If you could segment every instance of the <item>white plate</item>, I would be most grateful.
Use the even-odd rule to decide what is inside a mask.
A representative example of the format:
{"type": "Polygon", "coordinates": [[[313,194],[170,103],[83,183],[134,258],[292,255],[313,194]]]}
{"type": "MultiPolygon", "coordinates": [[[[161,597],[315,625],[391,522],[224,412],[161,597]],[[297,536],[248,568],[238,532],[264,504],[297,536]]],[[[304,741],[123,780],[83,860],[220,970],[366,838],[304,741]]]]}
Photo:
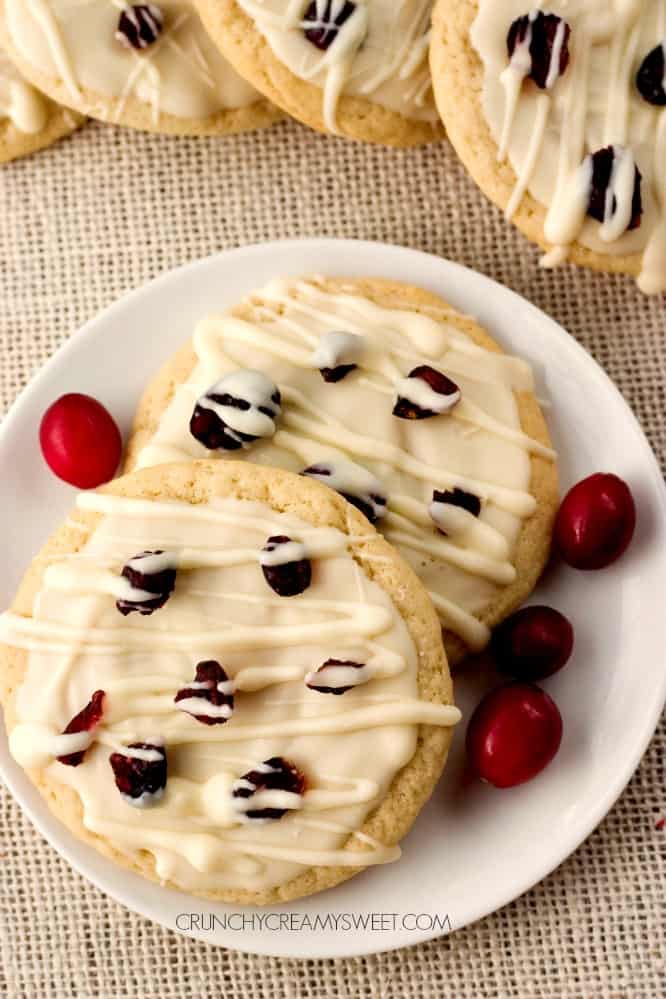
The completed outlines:
{"type": "MultiPolygon", "coordinates": [[[[208,903],[150,883],[109,863],[64,830],[8,754],[4,731],[0,730],[0,773],[37,828],[74,867],[122,904],[164,925],[221,945],[261,954],[304,957],[352,956],[400,947],[440,935],[442,926],[457,929],[508,903],[558,866],[599,823],[628,781],[655,728],[665,696],[666,616],[662,608],[666,573],[666,495],[656,461],[633,415],[602,370],[564,330],[527,302],[495,282],[450,262],[407,249],[372,243],[323,239],[274,243],[229,251],[171,272],[117,302],[70,339],[23,393],[0,430],[0,523],[4,526],[0,605],[7,605],[31,557],[70,508],[75,492],[50,474],[40,458],[37,438],[40,416],[53,399],[66,391],[86,391],[104,402],[126,430],[143,387],[160,364],[189,337],[196,321],[209,311],[218,311],[274,276],[315,272],[343,276],[379,276],[416,284],[441,294],[463,311],[477,316],[504,347],[528,358],[538,370],[540,396],[552,400],[548,421],[559,454],[563,487],[596,470],[614,471],[630,483],[638,505],[638,529],[630,551],[614,566],[599,573],[580,573],[561,565],[548,573],[532,600],[554,604],[572,619],[576,632],[576,653],[564,671],[544,683],[563,713],[565,735],[556,761],[533,782],[506,792],[465,780],[463,752],[464,725],[459,726],[445,777],[404,843],[404,855],[397,864],[373,869],[330,891],[271,911],[284,914],[281,929],[275,915],[264,928],[241,924],[241,912],[251,917],[261,911],[208,903]],[[307,929],[307,921],[330,914],[374,918],[364,930],[341,918],[338,929],[307,929]],[[194,926],[189,913],[204,917],[194,926]]],[[[467,714],[489,680],[464,674],[457,684],[458,701],[467,714]]]]}

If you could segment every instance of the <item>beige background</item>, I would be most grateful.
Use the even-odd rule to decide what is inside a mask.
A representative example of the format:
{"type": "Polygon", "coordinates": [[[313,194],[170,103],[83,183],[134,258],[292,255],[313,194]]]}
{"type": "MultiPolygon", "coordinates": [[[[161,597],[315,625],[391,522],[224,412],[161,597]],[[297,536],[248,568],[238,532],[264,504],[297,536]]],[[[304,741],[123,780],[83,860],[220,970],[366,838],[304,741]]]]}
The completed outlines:
{"type": "MultiPolygon", "coordinates": [[[[571,271],[543,272],[537,269],[538,253],[504,223],[499,211],[484,201],[445,144],[407,151],[388,151],[315,135],[290,122],[265,132],[224,139],[183,139],[146,135],[92,124],[53,148],[2,169],[0,176],[0,401],[3,411],[54,349],[83,322],[122,293],[166,269],[222,248],[280,237],[328,235],[381,239],[446,255],[497,278],[553,315],[597,357],[635,410],[663,464],[666,459],[666,313],[664,299],[642,299],[631,280],[571,271]]],[[[666,970],[664,934],[666,831],[655,828],[666,807],[663,765],[666,729],[664,724],[620,803],[577,853],[539,886],[497,914],[442,941],[368,959],[304,962],[254,958],[183,939],[128,913],[74,873],[36,833],[6,792],[0,792],[0,993],[13,999],[59,997],[212,997],[260,999],[445,996],[454,999],[556,999],[560,997],[656,997],[663,993],[666,970]]]]}

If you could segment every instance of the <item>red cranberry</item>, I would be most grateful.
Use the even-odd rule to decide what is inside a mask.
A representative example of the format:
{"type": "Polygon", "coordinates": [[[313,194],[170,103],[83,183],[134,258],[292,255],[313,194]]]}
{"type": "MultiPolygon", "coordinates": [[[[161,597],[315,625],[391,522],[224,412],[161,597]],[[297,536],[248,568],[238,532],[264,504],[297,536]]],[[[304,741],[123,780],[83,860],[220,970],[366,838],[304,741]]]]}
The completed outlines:
{"type": "Polygon", "coordinates": [[[341,5],[339,0],[326,0],[324,8],[321,0],[313,0],[306,10],[303,18],[304,36],[316,47],[323,51],[327,50],[336,38],[341,27],[355,11],[357,5],[347,0],[341,5]]]}
{"type": "Polygon", "coordinates": [[[559,611],[547,606],[531,606],[522,609],[509,617],[496,628],[492,637],[491,646],[499,671],[523,681],[534,681],[543,679],[553,674],[563,667],[569,659],[573,649],[574,633],[570,622],[559,611]]]}
{"type": "Polygon", "coordinates": [[[404,381],[405,385],[411,382],[423,382],[431,391],[431,398],[436,399],[435,405],[431,408],[424,408],[415,400],[405,395],[399,395],[393,409],[393,415],[403,419],[418,420],[429,418],[447,412],[457,404],[461,396],[460,390],[456,383],[441,372],[428,365],[420,365],[413,369],[404,381]]]}
{"type": "Polygon", "coordinates": [[[517,683],[499,687],[487,694],[475,709],[467,728],[466,747],[469,764],[477,776],[499,788],[507,788],[526,782],[542,771],[555,756],[560,745],[562,734],[562,721],[560,713],[553,700],[541,689],[531,684],[517,683]]]}
{"type": "Polygon", "coordinates": [[[176,569],[174,565],[174,555],[160,550],[142,552],[136,555],[123,567],[121,575],[128,581],[135,594],[116,600],[116,606],[119,612],[125,616],[135,611],[143,615],[149,615],[164,605],[174,589],[176,580],[176,569]]]}
{"type": "Polygon", "coordinates": [[[481,511],[481,501],[477,496],[458,487],[454,487],[453,490],[446,490],[444,491],[434,490],[432,502],[452,505],[466,510],[475,517],[478,517],[481,511]]]}
{"type": "Polygon", "coordinates": [[[125,5],[120,14],[116,34],[116,39],[127,47],[139,50],[145,50],[154,43],[162,32],[164,20],[163,14],[160,8],[153,4],[143,4],[139,5],[125,5]]]}
{"type": "MultiPolygon", "coordinates": [[[[93,694],[89,702],[78,714],[74,716],[65,729],[63,734],[70,734],[93,730],[99,723],[102,717],[105,694],[104,690],[97,690],[93,694]]],[[[86,750],[82,750],[74,753],[58,756],[57,760],[61,763],[68,766],[78,766],[83,762],[86,750]]]]}
{"type": "Polygon", "coordinates": [[[281,757],[274,757],[265,761],[257,767],[243,775],[233,786],[232,796],[236,801],[240,811],[249,819],[258,820],[279,820],[289,809],[276,807],[248,808],[243,800],[252,799],[260,792],[270,790],[286,791],[301,796],[305,789],[305,778],[293,764],[281,757]]]}
{"type": "Polygon", "coordinates": [[[636,513],[634,501],[628,485],[615,474],[597,473],[581,481],[568,492],[561,505],[555,522],[554,535],[555,545],[564,561],[575,568],[587,570],[603,568],[617,559],[629,545],[635,529],[636,513]]]}
{"type": "Polygon", "coordinates": [[[660,44],[650,51],[641,64],[636,77],[636,85],[640,94],[647,102],[656,106],[666,106],[666,55],[664,44],[660,44]]]}
{"type": "Polygon", "coordinates": [[[357,509],[373,524],[386,514],[387,500],[382,484],[366,469],[351,462],[342,462],[336,465],[332,463],[321,462],[303,470],[302,475],[313,478],[339,493],[343,498],[357,509]]]}
{"type": "Polygon", "coordinates": [[[342,364],[332,368],[326,367],[319,369],[324,381],[328,383],[336,383],[344,379],[346,376],[357,368],[357,364],[342,364]]]}
{"type": "Polygon", "coordinates": [[[110,480],[117,470],[122,450],[122,439],[117,425],[105,407],[92,397],[77,393],[70,393],[62,396],[48,408],[42,419],[39,432],[42,453],[51,470],[61,479],[80,488],[93,488],[110,480]]]}
{"type": "Polygon", "coordinates": [[[116,785],[121,795],[128,803],[138,807],[144,807],[156,803],[163,795],[167,779],[167,759],[164,747],[159,744],[144,742],[136,742],[128,745],[127,749],[147,754],[149,758],[117,752],[110,755],[109,761],[113,771],[116,785]]]}
{"type": "MultiPolygon", "coordinates": [[[[590,192],[587,210],[589,216],[602,223],[607,220],[607,195],[612,176],[614,164],[619,157],[629,155],[628,151],[619,146],[608,146],[591,154],[592,174],[590,192]]],[[[635,166],[631,211],[631,215],[627,230],[633,230],[640,225],[642,213],[642,206],[641,185],[642,177],[640,171],[635,166]]],[[[610,210],[610,218],[617,212],[617,198],[613,195],[610,210]]]]}
{"type": "Polygon", "coordinates": [[[180,708],[194,717],[198,722],[208,725],[221,724],[227,721],[233,712],[234,705],[233,686],[225,671],[217,661],[208,660],[197,663],[194,683],[178,691],[174,699],[180,708]],[[178,702],[188,702],[183,704],[178,702]]]}
{"type": "Polygon", "coordinates": [[[307,687],[315,692],[337,695],[341,695],[353,688],[354,684],[339,686],[334,685],[335,667],[345,667],[355,669],[362,669],[365,664],[352,661],[329,658],[315,671],[307,675],[305,682],[307,687]]]}
{"type": "Polygon", "coordinates": [[[311,580],[311,563],[304,555],[305,549],[301,543],[292,541],[288,536],[271,536],[267,541],[261,553],[260,559],[263,573],[268,584],[280,597],[290,597],[300,594],[310,586],[311,580]]]}
{"type": "Polygon", "coordinates": [[[571,27],[557,15],[536,10],[515,20],[511,25],[507,38],[508,54],[512,56],[517,46],[528,39],[530,62],[529,76],[539,88],[545,89],[553,84],[566,71],[569,61],[569,51],[568,44],[571,27]],[[557,67],[552,66],[558,30],[562,40],[557,67]]]}

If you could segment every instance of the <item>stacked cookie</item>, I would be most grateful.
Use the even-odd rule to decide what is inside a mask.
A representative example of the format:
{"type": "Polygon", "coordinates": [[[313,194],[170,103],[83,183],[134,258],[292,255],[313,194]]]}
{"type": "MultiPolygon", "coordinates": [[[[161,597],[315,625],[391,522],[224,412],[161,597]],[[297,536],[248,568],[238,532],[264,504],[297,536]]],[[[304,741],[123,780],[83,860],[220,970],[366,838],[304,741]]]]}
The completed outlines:
{"type": "Polygon", "coordinates": [[[410,146],[443,138],[443,123],[457,152],[479,185],[529,237],[546,249],[541,265],[550,267],[568,260],[599,270],[632,274],[645,294],[666,291],[666,11],[661,0],[563,0],[545,8],[538,0],[371,0],[163,0],[158,4],[130,4],[123,0],[91,0],[82,5],[63,0],[0,0],[0,39],[15,68],[0,64],[0,156],[5,159],[39,148],[78,125],[81,115],[158,132],[201,135],[228,134],[269,124],[286,113],[319,131],[392,146],[410,146]]]}
{"type": "Polygon", "coordinates": [[[144,875],[204,897],[260,904],[295,898],[335,884],[368,866],[398,859],[398,845],[440,778],[456,721],[448,664],[485,647],[492,628],[529,595],[546,561],[557,503],[557,465],[526,362],[504,354],[483,329],[432,293],[387,281],[308,277],[274,280],[226,313],[202,319],[189,343],[155,376],[138,408],[121,479],[79,496],[73,514],[33,562],[10,611],[0,617],[0,689],[14,754],[68,828],[113,860],[144,875]]]}

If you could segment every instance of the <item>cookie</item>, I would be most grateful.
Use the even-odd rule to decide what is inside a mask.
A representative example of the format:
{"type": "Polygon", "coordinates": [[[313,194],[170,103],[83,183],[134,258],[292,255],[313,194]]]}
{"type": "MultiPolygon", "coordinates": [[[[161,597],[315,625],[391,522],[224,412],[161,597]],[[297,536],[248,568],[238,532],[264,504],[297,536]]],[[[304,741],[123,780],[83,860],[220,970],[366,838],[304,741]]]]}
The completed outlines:
{"type": "Polygon", "coordinates": [[[338,490],[372,520],[421,577],[439,612],[450,662],[485,647],[492,627],[528,597],[547,559],[553,519],[558,503],[556,464],[545,424],[533,392],[532,372],[524,361],[507,356],[471,318],[460,315],[437,296],[410,286],[378,280],[312,279],[276,280],[225,315],[202,320],[189,343],[160,372],[140,403],[126,457],[127,468],[208,456],[246,460],[303,473],[338,490]]]}
{"type": "Polygon", "coordinates": [[[74,131],[84,121],[83,117],[54,103],[28,83],[15,68],[4,52],[0,51],[0,164],[29,154],[45,147],[74,131]]]}
{"type": "Polygon", "coordinates": [[[357,510],[319,483],[248,463],[203,461],[144,470],[79,496],[73,514],[32,563],[10,611],[0,616],[0,682],[11,751],[69,830],[113,860],[147,877],[206,898],[261,904],[296,898],[337,884],[368,866],[398,859],[398,842],[408,830],[441,773],[459,711],[452,705],[452,689],[436,615],[416,576],[357,510]]]}
{"type": "Polygon", "coordinates": [[[212,135],[233,133],[268,125],[281,115],[235,72],[208,37],[191,3],[186,0],[160,0],[159,5],[114,3],[110,0],[91,0],[73,5],[69,0],[42,0],[30,5],[21,0],[0,0],[0,26],[3,44],[17,67],[30,82],[60,103],[92,117],[145,130],[177,134],[212,135]]]}
{"type": "Polygon", "coordinates": [[[541,262],[546,268],[568,260],[597,270],[635,275],[640,289],[648,294],[666,291],[666,91],[664,71],[666,27],[662,5],[656,2],[609,4],[603,0],[554,0],[546,10],[521,0],[438,0],[433,15],[431,66],[437,104],[454,147],[475,181],[524,234],[547,251],[541,262]]]}
{"type": "Polygon", "coordinates": [[[303,0],[299,3],[283,0],[196,0],[196,6],[210,35],[244,78],[291,116],[320,131],[398,147],[430,142],[444,135],[434,103],[427,58],[432,0],[349,0],[303,0]]]}

